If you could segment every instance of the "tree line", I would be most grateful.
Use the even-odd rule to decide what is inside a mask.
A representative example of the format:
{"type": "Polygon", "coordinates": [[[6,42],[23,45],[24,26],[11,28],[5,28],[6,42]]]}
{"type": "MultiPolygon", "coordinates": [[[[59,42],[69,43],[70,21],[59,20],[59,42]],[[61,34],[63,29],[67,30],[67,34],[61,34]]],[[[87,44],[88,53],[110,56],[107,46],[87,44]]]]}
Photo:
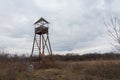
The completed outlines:
{"type": "MultiPolygon", "coordinates": [[[[67,53],[66,55],[62,55],[58,54],[52,56],[54,60],[59,61],[85,61],[89,60],[87,61],[94,60],[111,60],[120,59],[120,53],[116,53],[110,52],[112,53],[103,53],[105,54],[99,53],[90,53],[81,55],[73,53],[67,53]]],[[[14,61],[12,62],[17,61],[27,61],[27,63],[30,59],[30,57],[29,56],[24,54],[20,55],[15,54],[13,55],[12,55],[8,53],[1,53],[0,51],[0,61],[14,61]]],[[[35,54],[32,58],[32,61],[36,62],[39,61],[39,57],[36,55],[35,54]]],[[[47,55],[46,54],[45,59],[48,59],[49,56],[47,55]]]]}

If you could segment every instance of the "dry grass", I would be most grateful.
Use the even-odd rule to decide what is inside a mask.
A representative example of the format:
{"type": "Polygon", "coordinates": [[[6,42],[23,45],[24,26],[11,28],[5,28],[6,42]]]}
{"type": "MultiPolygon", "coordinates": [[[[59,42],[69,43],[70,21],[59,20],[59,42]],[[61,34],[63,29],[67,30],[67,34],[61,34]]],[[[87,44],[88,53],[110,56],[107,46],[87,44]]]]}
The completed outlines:
{"type": "Polygon", "coordinates": [[[120,78],[119,74],[120,76],[120,61],[118,60],[114,60],[116,61],[92,61],[84,62],[74,63],[74,65],[72,65],[72,70],[71,68],[73,75],[74,73],[77,77],[77,74],[81,75],[83,78],[82,80],[119,80],[120,78]]]}
{"type": "Polygon", "coordinates": [[[54,68],[38,69],[34,69],[33,73],[27,72],[27,64],[22,62],[23,63],[19,62],[0,62],[0,80],[120,80],[120,60],[107,60],[101,61],[103,60],[100,60],[96,61],[90,61],[74,62],[56,62],[54,68]]]}
{"type": "MultiPolygon", "coordinates": [[[[3,62],[5,61],[1,62],[0,60],[0,80],[20,80],[18,78],[20,77],[21,73],[24,74],[24,72],[26,69],[27,64],[26,64],[23,62],[3,62]]],[[[24,79],[23,78],[23,80],[24,80],[24,79]]]]}
{"type": "Polygon", "coordinates": [[[99,61],[91,61],[75,62],[57,62],[56,64],[56,68],[44,69],[35,70],[33,73],[33,76],[36,77],[36,80],[40,80],[38,79],[43,80],[120,80],[120,60],[103,60],[105,61],[99,60],[101,61],[97,60],[99,61]]]}

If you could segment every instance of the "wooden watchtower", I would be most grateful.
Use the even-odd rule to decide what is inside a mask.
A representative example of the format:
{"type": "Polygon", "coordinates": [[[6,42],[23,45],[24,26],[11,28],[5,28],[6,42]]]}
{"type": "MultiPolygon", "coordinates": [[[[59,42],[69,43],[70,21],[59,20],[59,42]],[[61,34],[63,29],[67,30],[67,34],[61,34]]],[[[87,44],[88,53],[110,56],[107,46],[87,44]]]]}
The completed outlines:
{"type": "Polygon", "coordinates": [[[33,43],[31,55],[31,60],[32,58],[32,57],[35,51],[39,51],[37,52],[39,55],[39,64],[42,60],[43,63],[45,60],[45,53],[47,50],[50,60],[52,60],[52,51],[50,42],[49,37],[49,30],[48,32],[49,28],[49,22],[44,19],[45,18],[41,18],[34,23],[35,27],[35,33],[33,43]]]}

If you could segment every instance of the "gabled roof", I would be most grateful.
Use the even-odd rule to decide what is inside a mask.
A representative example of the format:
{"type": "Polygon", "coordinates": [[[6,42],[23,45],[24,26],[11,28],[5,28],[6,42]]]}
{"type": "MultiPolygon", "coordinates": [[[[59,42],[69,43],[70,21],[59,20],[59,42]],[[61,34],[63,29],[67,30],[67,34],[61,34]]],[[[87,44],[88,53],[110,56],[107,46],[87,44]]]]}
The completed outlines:
{"type": "Polygon", "coordinates": [[[45,19],[41,17],[41,18],[34,23],[35,24],[39,23],[43,21],[47,23],[48,25],[49,23],[49,22],[45,20],[45,19]]]}

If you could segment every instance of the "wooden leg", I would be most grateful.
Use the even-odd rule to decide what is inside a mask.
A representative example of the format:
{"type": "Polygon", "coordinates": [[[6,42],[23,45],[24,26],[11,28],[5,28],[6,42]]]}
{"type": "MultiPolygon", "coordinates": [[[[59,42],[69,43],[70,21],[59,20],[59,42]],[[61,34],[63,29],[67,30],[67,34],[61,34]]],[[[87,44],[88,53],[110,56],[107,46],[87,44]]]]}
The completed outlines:
{"type": "Polygon", "coordinates": [[[36,35],[35,33],[34,38],[32,49],[30,59],[30,65],[32,63],[32,59],[34,48],[35,41],[36,35]]]}

